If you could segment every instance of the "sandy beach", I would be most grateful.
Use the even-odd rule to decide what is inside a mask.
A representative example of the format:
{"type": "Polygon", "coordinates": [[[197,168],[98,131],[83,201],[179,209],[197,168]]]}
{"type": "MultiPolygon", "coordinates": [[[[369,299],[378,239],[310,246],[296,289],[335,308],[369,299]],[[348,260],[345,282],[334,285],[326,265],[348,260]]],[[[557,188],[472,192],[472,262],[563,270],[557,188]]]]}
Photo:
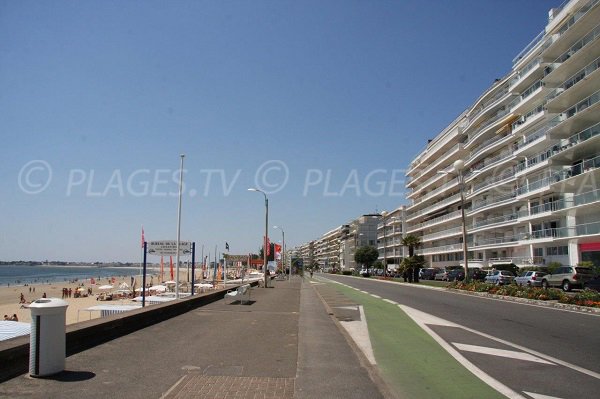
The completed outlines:
{"type": "MultiPolygon", "coordinates": [[[[62,288],[71,288],[73,292],[80,287],[82,282],[75,283],[63,282],[59,282],[39,284],[33,284],[26,286],[13,285],[0,287],[0,317],[17,315],[19,321],[29,323],[31,322],[31,313],[29,309],[19,304],[21,292],[25,297],[26,302],[29,303],[42,297],[45,292],[47,297],[62,298],[62,288]]],[[[100,281],[96,281],[96,285],[90,285],[88,279],[84,284],[84,288],[92,287],[92,295],[85,297],[75,298],[73,297],[63,299],[69,303],[66,314],[66,323],[71,324],[76,323],[79,314],[79,321],[83,321],[100,317],[100,312],[77,312],[80,310],[100,304],[114,305],[121,304],[131,304],[136,303],[128,299],[109,301],[97,301],[98,294],[102,292],[98,287],[108,283],[108,279],[104,278],[100,281]]],[[[130,277],[117,277],[113,285],[116,291],[118,285],[124,282],[130,284],[131,280],[130,277]]],[[[147,276],[147,283],[158,283],[158,276],[147,276]]]]}

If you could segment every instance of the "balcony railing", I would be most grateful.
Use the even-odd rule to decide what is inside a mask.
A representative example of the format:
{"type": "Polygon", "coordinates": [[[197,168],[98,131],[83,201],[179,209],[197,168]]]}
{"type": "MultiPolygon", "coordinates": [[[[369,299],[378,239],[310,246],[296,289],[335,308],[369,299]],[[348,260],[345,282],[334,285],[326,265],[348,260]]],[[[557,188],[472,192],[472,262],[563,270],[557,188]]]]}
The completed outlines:
{"type": "Polygon", "coordinates": [[[515,174],[514,170],[509,170],[511,171],[506,172],[501,175],[489,180],[484,181],[477,184],[473,185],[473,189],[472,192],[474,193],[487,187],[496,185],[501,182],[512,178],[516,175],[515,174]]]}
{"type": "Polygon", "coordinates": [[[460,211],[455,211],[445,215],[437,217],[421,223],[411,226],[407,228],[407,231],[415,231],[420,229],[426,227],[439,223],[462,216],[461,215],[461,211],[459,210],[460,211]]]}
{"type": "Polygon", "coordinates": [[[540,113],[542,113],[545,111],[545,107],[546,101],[545,101],[540,104],[536,106],[532,109],[520,117],[519,119],[512,123],[511,127],[513,131],[519,128],[519,126],[524,124],[526,123],[528,119],[532,118],[540,113]]]}
{"type": "Polygon", "coordinates": [[[421,241],[431,240],[434,239],[454,234],[459,233],[462,231],[462,226],[451,228],[446,230],[430,234],[423,235],[421,239],[421,241]]]}
{"type": "Polygon", "coordinates": [[[518,242],[520,240],[520,236],[512,236],[508,237],[498,237],[479,239],[475,240],[469,247],[473,247],[474,248],[483,246],[487,246],[503,244],[512,243],[518,242]]]}
{"type": "Polygon", "coordinates": [[[418,255],[425,255],[437,253],[439,252],[454,251],[462,250],[463,249],[463,245],[464,244],[460,243],[458,244],[454,244],[436,247],[418,249],[414,252],[418,255]]]}
{"type": "Polygon", "coordinates": [[[600,221],[567,227],[551,228],[533,231],[528,236],[530,240],[534,240],[548,238],[564,238],[581,236],[586,235],[593,235],[600,234],[600,221]]]}
{"type": "Polygon", "coordinates": [[[455,178],[437,188],[429,192],[421,197],[414,199],[413,202],[412,206],[414,206],[436,195],[457,183],[457,178],[455,178]]]}
{"type": "Polygon", "coordinates": [[[535,92],[539,88],[544,86],[544,84],[541,79],[540,79],[528,88],[520,95],[521,101],[521,102],[526,100],[525,99],[535,92]]]}
{"type": "Polygon", "coordinates": [[[600,25],[598,25],[589,33],[580,40],[573,45],[564,53],[557,58],[553,63],[563,63],[580,50],[600,36],[600,25]]]}
{"type": "Polygon", "coordinates": [[[524,216],[528,213],[525,211],[524,215],[520,212],[491,218],[487,218],[483,220],[479,221],[473,222],[473,228],[479,228],[485,226],[499,224],[513,221],[517,220],[520,216],[524,216]]]}
{"type": "Polygon", "coordinates": [[[513,199],[515,197],[514,193],[510,193],[505,195],[494,197],[489,197],[485,199],[482,199],[474,201],[470,212],[483,208],[490,205],[494,205],[499,203],[513,199]]]}
{"type": "Polygon", "coordinates": [[[428,213],[432,211],[433,209],[445,206],[453,203],[460,199],[460,193],[459,193],[437,202],[419,211],[413,213],[409,213],[408,218],[409,219],[413,219],[417,217],[428,213]]]}
{"type": "Polygon", "coordinates": [[[510,108],[506,109],[502,109],[495,115],[489,119],[484,123],[473,133],[468,136],[468,141],[464,144],[467,146],[473,142],[491,125],[496,122],[501,118],[508,114],[510,110],[510,108]]]}
{"type": "Polygon", "coordinates": [[[478,115],[479,115],[491,105],[499,99],[508,93],[508,87],[504,87],[489,100],[484,104],[482,104],[476,112],[469,117],[469,123],[476,119],[478,115]]]}
{"type": "Polygon", "coordinates": [[[503,133],[505,134],[498,135],[486,140],[472,150],[467,160],[465,161],[469,162],[472,159],[476,157],[480,153],[486,149],[491,147],[495,144],[505,139],[508,135],[508,133],[503,133]]]}

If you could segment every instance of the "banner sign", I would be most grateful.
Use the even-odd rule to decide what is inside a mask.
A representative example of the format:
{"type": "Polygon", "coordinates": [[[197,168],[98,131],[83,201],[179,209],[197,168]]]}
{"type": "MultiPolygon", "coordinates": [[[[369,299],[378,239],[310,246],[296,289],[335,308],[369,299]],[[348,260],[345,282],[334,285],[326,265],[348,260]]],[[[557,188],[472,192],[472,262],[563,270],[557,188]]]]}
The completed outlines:
{"type": "MultiPolygon", "coordinates": [[[[147,249],[147,253],[152,255],[165,256],[177,256],[177,240],[171,241],[152,241],[148,242],[147,249]]],[[[187,241],[179,241],[179,255],[182,256],[191,255],[191,242],[187,241]]]]}
{"type": "Polygon", "coordinates": [[[224,254],[224,258],[231,262],[247,262],[248,258],[248,255],[236,255],[224,254]]]}

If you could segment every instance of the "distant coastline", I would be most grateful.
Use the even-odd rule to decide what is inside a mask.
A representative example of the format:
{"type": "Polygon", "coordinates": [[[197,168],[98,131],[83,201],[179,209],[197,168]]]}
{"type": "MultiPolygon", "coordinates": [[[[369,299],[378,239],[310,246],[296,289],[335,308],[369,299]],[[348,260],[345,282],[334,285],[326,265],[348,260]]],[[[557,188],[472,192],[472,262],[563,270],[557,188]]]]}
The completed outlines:
{"type": "Polygon", "coordinates": [[[78,262],[56,261],[25,261],[22,260],[18,261],[0,261],[0,265],[4,266],[7,265],[30,266],[72,266],[76,267],[80,266],[95,267],[139,267],[140,263],[138,262],[134,263],[130,262],[78,262]]]}

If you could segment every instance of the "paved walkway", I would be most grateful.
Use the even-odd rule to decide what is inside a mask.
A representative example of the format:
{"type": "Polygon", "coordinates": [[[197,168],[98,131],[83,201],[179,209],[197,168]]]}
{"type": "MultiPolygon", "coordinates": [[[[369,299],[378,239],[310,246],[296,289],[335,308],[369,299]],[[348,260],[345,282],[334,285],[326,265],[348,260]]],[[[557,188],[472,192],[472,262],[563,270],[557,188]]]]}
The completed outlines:
{"type": "Polygon", "coordinates": [[[362,366],[361,360],[331,317],[309,281],[296,277],[290,281],[274,281],[275,288],[253,288],[251,304],[226,303],[222,300],[66,358],[66,371],[50,378],[33,378],[23,375],[0,384],[0,397],[22,398],[159,398],[383,398],[378,385],[369,378],[369,369],[362,366]]]}

